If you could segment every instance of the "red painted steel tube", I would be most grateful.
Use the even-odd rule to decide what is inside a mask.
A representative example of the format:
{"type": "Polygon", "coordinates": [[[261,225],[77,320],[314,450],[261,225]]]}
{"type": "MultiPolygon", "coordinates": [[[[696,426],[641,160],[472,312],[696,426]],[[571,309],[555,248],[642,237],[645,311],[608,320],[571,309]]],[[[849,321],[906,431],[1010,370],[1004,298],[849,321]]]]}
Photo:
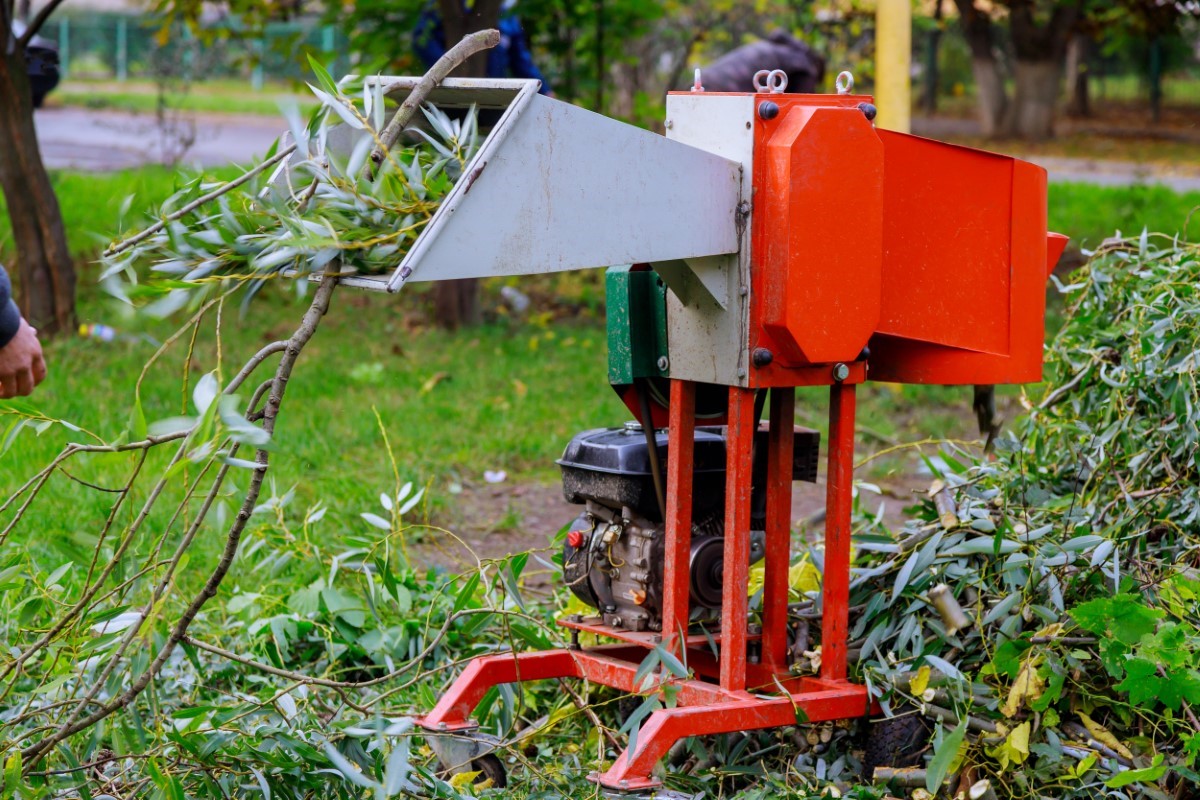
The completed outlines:
{"type": "Polygon", "coordinates": [[[770,429],[768,453],[764,568],[762,661],[764,665],[781,672],[786,670],[788,581],[790,553],[795,389],[778,387],[770,392],[770,429]]]}
{"type": "Polygon", "coordinates": [[[849,602],[851,514],[853,479],[856,393],[854,385],[834,384],[830,391],[830,417],[822,613],[821,677],[830,680],[844,680],[846,676],[849,602]]]}
{"type": "Polygon", "coordinates": [[[801,710],[808,721],[815,722],[864,716],[869,706],[865,687],[848,684],[838,688],[770,699],[755,698],[706,706],[686,707],[659,710],[651,714],[638,731],[636,754],[624,751],[609,770],[595,779],[602,785],[614,789],[643,789],[659,785],[650,773],[675,742],[684,737],[794,725],[801,710]]]}
{"type": "Polygon", "coordinates": [[[571,650],[559,649],[549,651],[518,654],[509,653],[480,657],[472,660],[455,680],[430,713],[417,721],[420,726],[432,730],[450,730],[475,726],[469,717],[488,690],[499,684],[564,677],[580,677],[580,669],[571,650]]]}
{"type": "MultiPolygon", "coordinates": [[[[623,645],[611,645],[576,651],[564,649],[516,654],[508,653],[482,657],[472,660],[454,682],[431,712],[417,721],[421,727],[431,730],[452,730],[476,727],[470,716],[487,691],[496,685],[569,677],[586,679],[594,683],[629,692],[640,690],[635,685],[635,677],[645,651],[640,648],[623,645]]],[[[675,696],[678,703],[685,705],[709,705],[747,699],[746,693],[725,691],[716,685],[702,681],[673,679],[668,682],[677,689],[675,696]]]]}
{"type": "MultiPolygon", "coordinates": [[[[578,676],[599,685],[603,685],[627,692],[642,692],[642,687],[635,685],[635,677],[641,662],[610,657],[600,653],[586,650],[574,653],[579,672],[578,676]]],[[[749,696],[743,693],[728,692],[713,684],[698,680],[673,678],[667,681],[676,690],[675,699],[681,706],[705,706],[745,699],[749,696]]]]}
{"type": "Polygon", "coordinates": [[[756,390],[732,387],[729,391],[726,478],[726,496],[721,625],[722,634],[720,684],[726,690],[743,690],[746,685],[746,649],[748,598],[750,500],[752,477],[752,449],[756,421],[754,413],[756,390]]]}
{"type": "Polygon", "coordinates": [[[676,639],[680,636],[686,637],[689,615],[691,529],[692,521],[695,407],[695,383],[688,381],[672,380],[670,391],[668,458],[666,490],[666,519],[663,610],[663,632],[665,645],[677,652],[676,639]]]}

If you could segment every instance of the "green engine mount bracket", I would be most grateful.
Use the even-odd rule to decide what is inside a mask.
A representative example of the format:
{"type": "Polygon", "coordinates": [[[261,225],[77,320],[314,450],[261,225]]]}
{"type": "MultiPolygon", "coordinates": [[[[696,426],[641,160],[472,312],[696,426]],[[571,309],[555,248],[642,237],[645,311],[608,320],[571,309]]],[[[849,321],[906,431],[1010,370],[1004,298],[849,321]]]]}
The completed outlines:
{"type": "Polygon", "coordinates": [[[609,268],[606,273],[607,337],[608,343],[608,376],[611,385],[618,386],[633,384],[636,378],[664,378],[670,376],[667,337],[666,286],[657,273],[644,267],[620,266],[609,268]]]}

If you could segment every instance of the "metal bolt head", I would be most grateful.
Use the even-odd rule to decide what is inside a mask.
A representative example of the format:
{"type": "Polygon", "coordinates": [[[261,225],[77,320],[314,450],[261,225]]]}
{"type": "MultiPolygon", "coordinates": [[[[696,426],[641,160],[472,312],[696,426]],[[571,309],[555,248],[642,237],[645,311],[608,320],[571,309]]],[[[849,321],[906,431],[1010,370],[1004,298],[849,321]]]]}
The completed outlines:
{"type": "Polygon", "coordinates": [[[870,103],[863,102],[858,104],[857,107],[864,115],[868,121],[873,121],[877,114],[877,110],[876,106],[870,103]]]}
{"type": "Polygon", "coordinates": [[[752,358],[753,364],[757,367],[765,367],[772,363],[773,359],[773,353],[769,349],[760,347],[761,348],[755,348],[752,354],[752,358]]]}
{"type": "Polygon", "coordinates": [[[738,368],[737,373],[737,378],[746,378],[746,370],[743,368],[738,368]]]}
{"type": "Polygon", "coordinates": [[[770,120],[778,116],[780,109],[777,103],[770,101],[765,101],[759,104],[758,111],[760,118],[764,120],[770,120]]]}
{"type": "Polygon", "coordinates": [[[840,362],[834,365],[832,372],[833,379],[838,382],[844,381],[849,375],[850,371],[848,365],[840,362]]]}
{"type": "Polygon", "coordinates": [[[667,356],[660,356],[656,363],[659,370],[664,372],[669,369],[669,360],[667,356]]]}

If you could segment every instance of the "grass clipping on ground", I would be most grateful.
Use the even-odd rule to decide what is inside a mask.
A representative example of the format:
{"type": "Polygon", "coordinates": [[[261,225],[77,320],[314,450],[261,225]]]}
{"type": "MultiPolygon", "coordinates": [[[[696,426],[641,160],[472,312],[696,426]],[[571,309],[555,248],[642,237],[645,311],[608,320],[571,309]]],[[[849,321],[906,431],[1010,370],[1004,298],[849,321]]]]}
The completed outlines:
{"type": "Polygon", "coordinates": [[[925,771],[916,780],[926,792],[949,786],[948,796],[986,779],[1000,797],[1092,797],[1118,789],[1123,797],[1181,797],[1196,793],[1200,730],[1194,706],[1200,703],[1200,475],[1196,467],[1200,434],[1200,247],[1144,234],[1141,238],[1107,246],[1073,277],[1067,323],[1048,348],[1046,395],[999,445],[996,460],[969,465],[947,457],[937,494],[897,537],[877,529],[861,535],[852,604],[862,609],[851,621],[851,644],[862,674],[891,713],[917,712],[936,722],[925,771]]]}

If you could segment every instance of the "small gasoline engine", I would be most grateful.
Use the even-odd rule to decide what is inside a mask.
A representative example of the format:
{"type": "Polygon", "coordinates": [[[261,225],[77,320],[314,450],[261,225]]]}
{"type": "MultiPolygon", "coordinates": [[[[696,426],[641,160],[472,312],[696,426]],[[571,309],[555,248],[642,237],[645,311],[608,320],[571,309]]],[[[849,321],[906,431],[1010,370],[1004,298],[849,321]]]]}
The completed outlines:
{"type": "MultiPolygon", "coordinates": [[[[558,463],[562,469],[564,495],[568,502],[586,506],[570,526],[564,545],[564,580],[575,596],[602,614],[603,624],[631,631],[661,631],[662,619],[665,522],[652,461],[665,466],[667,431],[656,431],[652,442],[639,422],[627,422],[623,428],[586,430],[573,438],[558,463]]],[[[721,427],[698,427],[695,432],[694,510],[688,574],[693,618],[718,617],[721,605],[724,543],[726,439],[721,427]]],[[[750,563],[757,563],[764,555],[766,507],[767,430],[756,433],[750,520],[750,563]]],[[[791,479],[816,482],[819,433],[797,427],[791,479]]]]}

